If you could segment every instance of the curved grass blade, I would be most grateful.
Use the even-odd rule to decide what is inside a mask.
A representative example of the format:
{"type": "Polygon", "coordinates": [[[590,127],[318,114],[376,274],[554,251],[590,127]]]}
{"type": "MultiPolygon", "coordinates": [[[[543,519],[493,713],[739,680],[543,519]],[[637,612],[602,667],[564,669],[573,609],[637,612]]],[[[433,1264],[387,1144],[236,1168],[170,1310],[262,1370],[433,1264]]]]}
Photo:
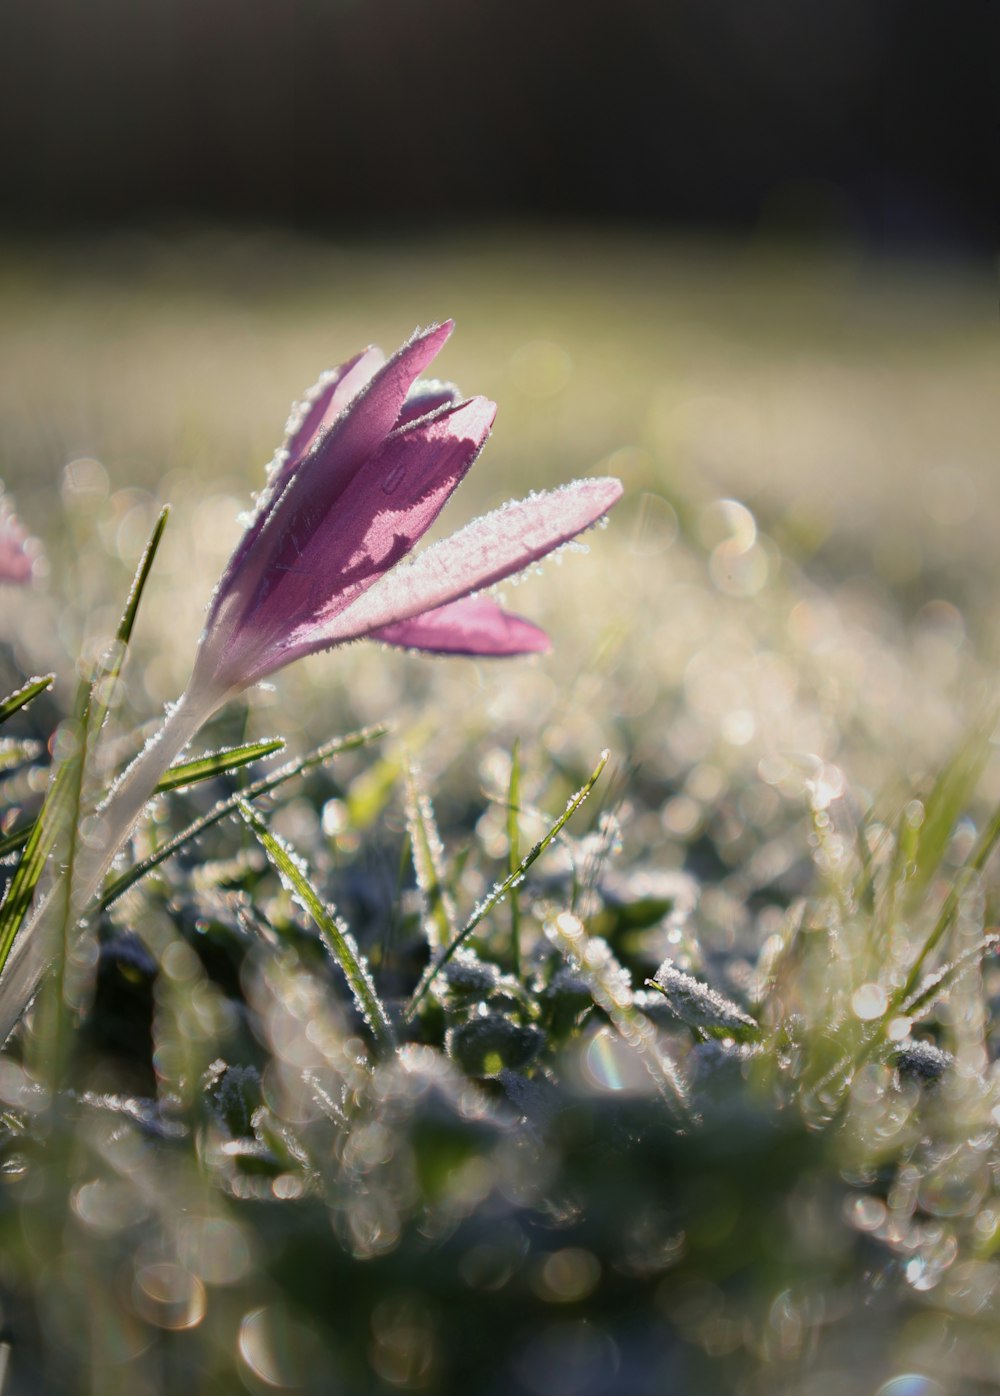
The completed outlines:
{"type": "Polygon", "coordinates": [[[88,725],[91,731],[99,731],[107,716],[115,688],[119,679],[141,601],[170,513],[169,505],[163,507],[138,564],[114,640],[99,664],[92,678],[88,708],[88,725]]]}
{"type": "Polygon", "coordinates": [[[125,647],[129,643],[142,596],[156,556],[170,513],[170,506],[166,504],[161,511],[138,565],[116,636],[117,641],[125,647]]]}
{"type": "Polygon", "coordinates": [[[12,715],[26,706],[37,696],[52,686],[55,679],[54,674],[31,678],[22,688],[0,701],[0,725],[9,719],[12,715]]]}
{"type": "Polygon", "coordinates": [[[418,775],[412,764],[408,764],[405,791],[405,814],[416,878],[422,904],[422,924],[432,957],[453,939],[457,932],[457,917],[453,901],[445,885],[444,852],[429,795],[420,785],[418,775]]]}
{"type": "Polygon", "coordinates": [[[315,923],[325,947],[344,973],[358,1008],[369,1027],[381,1053],[391,1052],[395,1045],[391,1023],[377,993],[366,962],[348,930],[340,923],[332,909],[326,904],[307,876],[304,864],[285,842],[270,831],[261,816],[242,799],[237,802],[237,811],[257,838],[282,882],[315,923]]]}
{"type": "Polygon", "coordinates": [[[555,839],[572,816],[587,799],[609,760],[610,753],[607,749],[602,752],[598,763],[588,780],[571,798],[563,812],[547,832],[520,861],[502,882],[498,883],[474,911],[466,925],[424,973],[412,997],[403,1020],[410,1023],[434,980],[456,951],[490,912],[508,895],[512,888],[519,885],[527,870],[555,839]]]}
{"type": "Polygon", "coordinates": [[[181,788],[191,786],[233,771],[283,750],[285,743],[279,737],[225,749],[218,752],[171,766],[156,786],[156,793],[164,793],[181,788]]]}
{"type": "Polygon", "coordinates": [[[940,970],[925,979],[915,994],[902,1005],[902,1013],[909,1018],[923,1017],[934,1004],[966,968],[979,962],[985,955],[995,951],[1000,944],[1000,934],[987,934],[975,944],[965,950],[940,970]]]}
{"type": "MultiPolygon", "coordinates": [[[[519,824],[520,802],[520,742],[516,739],[512,749],[507,810],[508,872],[514,873],[521,861],[519,824]]],[[[516,979],[521,979],[520,934],[520,906],[518,884],[514,883],[510,891],[512,971],[516,979]]]]}
{"type": "MultiPolygon", "coordinates": [[[[908,973],[905,982],[893,997],[892,1010],[915,991],[928,958],[944,937],[956,917],[965,879],[960,874],[953,882],[934,927],[921,948],[908,973]]],[[[982,871],[1000,841],[1000,806],[984,829],[966,868],[970,873],[978,874],[982,871]]]]}
{"type": "Polygon", "coordinates": [[[302,757],[297,758],[269,775],[252,783],[239,792],[218,803],[212,810],[194,821],[164,845],[123,873],[107,888],[98,905],[100,910],[106,909],[144,876],[214,825],[235,812],[239,800],[250,801],[268,794],[295,777],[324,764],[338,755],[357,749],[384,736],[389,729],[383,725],[376,725],[329,741],[302,757]]]}

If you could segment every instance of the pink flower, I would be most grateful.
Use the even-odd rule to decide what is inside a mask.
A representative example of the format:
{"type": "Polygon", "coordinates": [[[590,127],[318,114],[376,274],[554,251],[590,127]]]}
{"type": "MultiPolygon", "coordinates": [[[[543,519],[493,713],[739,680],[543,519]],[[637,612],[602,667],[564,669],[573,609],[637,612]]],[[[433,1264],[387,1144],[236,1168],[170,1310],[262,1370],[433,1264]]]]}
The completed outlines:
{"type": "Polygon", "coordinates": [[[321,379],[292,419],[264,494],[214,593],[190,689],[216,704],[304,655],[365,636],[396,645],[442,653],[503,656],[547,650],[549,638],[536,626],[477,593],[524,569],[597,521],[621,496],[620,482],[605,478],[587,479],[504,506],[404,563],[477,457],[492,427],[496,405],[481,396],[462,400],[453,385],[418,379],[452,332],[452,322],[417,332],[390,360],[371,347],[321,379]]]}
{"type": "Polygon", "coordinates": [[[5,496],[0,491],[0,583],[25,584],[31,580],[33,569],[33,560],[26,547],[28,535],[11,511],[5,496]]]}

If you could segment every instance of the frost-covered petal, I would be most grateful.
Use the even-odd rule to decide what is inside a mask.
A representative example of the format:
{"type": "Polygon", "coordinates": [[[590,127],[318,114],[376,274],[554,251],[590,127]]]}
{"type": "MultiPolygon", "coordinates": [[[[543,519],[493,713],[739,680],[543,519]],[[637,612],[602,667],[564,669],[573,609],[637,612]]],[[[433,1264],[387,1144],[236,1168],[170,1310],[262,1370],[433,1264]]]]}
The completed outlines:
{"type": "Polygon", "coordinates": [[[381,350],[374,346],[369,347],[338,367],[325,373],[294,408],[286,428],[286,436],[281,453],[292,466],[309,450],[323,430],[329,427],[353,399],[385,363],[385,357],[381,350]]]}
{"type": "Polygon", "coordinates": [[[226,669],[234,664],[250,678],[257,679],[298,655],[326,646],[325,630],[338,614],[408,553],[434,520],[477,456],[491,428],[496,409],[493,403],[478,397],[391,433],[341,493],[336,505],[314,530],[301,537],[294,524],[275,552],[265,579],[226,659],[226,669]]]}
{"type": "Polygon", "coordinates": [[[337,368],[324,374],[292,410],[287,424],[284,443],[274,457],[266,487],[260,496],[253,514],[231,557],[218,591],[227,578],[237,573],[260,534],[277,500],[304,456],[320,435],[342,412],[385,362],[384,354],[376,347],[369,347],[337,368]]]}
{"type": "Polygon", "coordinates": [[[398,420],[400,425],[404,424],[443,407],[457,403],[461,398],[461,392],[455,384],[433,379],[417,380],[410,390],[398,420]]]}
{"type": "MultiPolygon", "coordinates": [[[[305,456],[283,475],[284,486],[272,492],[233,554],[214,595],[207,622],[205,638],[209,648],[202,661],[203,670],[227,646],[245,620],[252,624],[261,599],[272,592],[280,569],[289,565],[286,554],[301,551],[316,533],[338,518],[344,493],[395,426],[411,385],[444,344],[453,329],[451,321],[418,332],[372,376],[305,456]]],[[[289,627],[299,619],[290,615],[289,627]]]]}
{"type": "Polygon", "coordinates": [[[371,632],[370,638],[400,647],[443,654],[498,657],[547,652],[552,646],[546,632],[526,619],[503,610],[496,602],[484,595],[463,599],[371,632]]]}
{"type": "Polygon", "coordinates": [[[327,630],[327,644],[365,635],[486,588],[526,568],[570,540],[601,518],[621,496],[622,484],[612,477],[588,478],[508,504],[480,518],[425,551],[410,564],[395,568],[384,580],[340,614],[327,630]]]}

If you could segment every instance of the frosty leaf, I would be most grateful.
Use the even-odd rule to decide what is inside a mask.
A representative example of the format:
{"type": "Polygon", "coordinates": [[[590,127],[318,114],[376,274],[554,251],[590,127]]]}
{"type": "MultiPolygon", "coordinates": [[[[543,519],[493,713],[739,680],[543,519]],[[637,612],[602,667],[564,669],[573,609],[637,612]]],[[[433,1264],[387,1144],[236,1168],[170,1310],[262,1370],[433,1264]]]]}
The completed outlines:
{"type": "Polygon", "coordinates": [[[692,1028],[716,1037],[731,1037],[740,1041],[756,1039],[762,1034],[759,1025],[733,1002],[695,978],[679,970],[668,960],[658,970],[654,979],[646,981],[648,987],[661,995],[672,1016],[692,1028]]]}
{"type": "Polygon", "coordinates": [[[889,1060],[903,1076],[925,1081],[934,1081],[940,1078],[953,1063],[954,1059],[952,1055],[930,1042],[922,1040],[911,1040],[895,1047],[889,1054],[889,1060]]]}
{"type": "Polygon", "coordinates": [[[446,981],[452,998],[469,1001],[482,1001],[489,997],[500,985],[500,972],[494,964],[483,960],[470,951],[462,949],[458,951],[445,968],[442,976],[446,981]]]}
{"type": "Polygon", "coordinates": [[[485,1077],[498,1076],[502,1071],[521,1068],[539,1053],[545,1042],[544,1034],[536,1027],[519,1025],[506,1016],[498,1014],[486,1014],[473,1017],[467,1022],[449,1030],[446,1037],[447,1051],[467,1075],[485,1077]]]}

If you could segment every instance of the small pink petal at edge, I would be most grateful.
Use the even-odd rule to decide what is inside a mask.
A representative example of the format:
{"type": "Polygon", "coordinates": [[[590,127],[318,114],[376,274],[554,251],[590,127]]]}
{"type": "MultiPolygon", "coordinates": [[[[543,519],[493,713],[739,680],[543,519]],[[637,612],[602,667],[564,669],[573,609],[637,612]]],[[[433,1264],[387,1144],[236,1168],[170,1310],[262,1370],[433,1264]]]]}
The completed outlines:
{"type": "Polygon", "coordinates": [[[443,654],[495,657],[505,657],[550,651],[551,643],[547,633],[526,619],[507,612],[489,598],[480,596],[460,600],[372,632],[370,637],[395,646],[443,654]]]}

